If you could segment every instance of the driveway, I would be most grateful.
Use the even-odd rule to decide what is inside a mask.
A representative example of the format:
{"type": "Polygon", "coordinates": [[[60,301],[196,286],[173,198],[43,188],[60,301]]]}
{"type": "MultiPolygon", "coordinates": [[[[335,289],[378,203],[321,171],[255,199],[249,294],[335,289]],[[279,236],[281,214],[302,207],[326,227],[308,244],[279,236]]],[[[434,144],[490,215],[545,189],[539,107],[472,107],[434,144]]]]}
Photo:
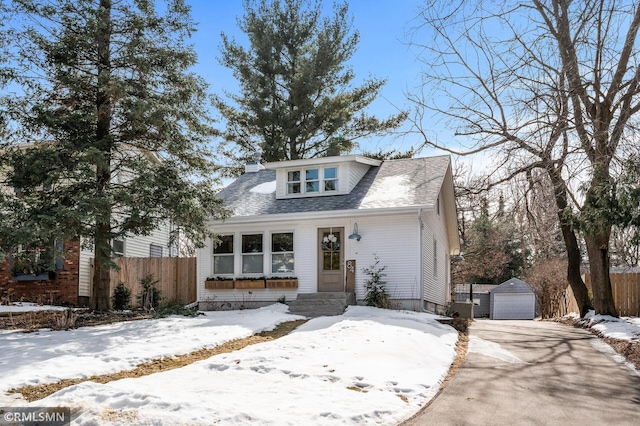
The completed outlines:
{"type": "Polygon", "coordinates": [[[640,425],[640,376],[602,351],[609,347],[587,331],[547,321],[503,321],[475,320],[470,329],[470,350],[461,368],[438,396],[418,415],[403,424],[408,426],[429,425],[565,425],[587,426],[592,425],[640,425]],[[503,351],[490,342],[500,345],[503,351]]]}

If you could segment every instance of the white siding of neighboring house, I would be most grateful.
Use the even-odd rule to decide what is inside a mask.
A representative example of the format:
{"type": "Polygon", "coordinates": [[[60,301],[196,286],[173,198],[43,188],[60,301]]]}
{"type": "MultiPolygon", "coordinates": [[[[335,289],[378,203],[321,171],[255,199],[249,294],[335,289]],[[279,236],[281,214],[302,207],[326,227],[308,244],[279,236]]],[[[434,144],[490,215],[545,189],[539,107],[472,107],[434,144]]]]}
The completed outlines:
{"type": "Polygon", "coordinates": [[[81,297],[91,297],[90,288],[91,274],[90,261],[94,256],[93,251],[87,248],[83,248],[84,238],[81,242],[80,256],[79,263],[79,291],[78,295],[81,297]]]}
{"type": "Polygon", "coordinates": [[[444,209],[440,208],[440,214],[435,210],[423,210],[421,214],[421,218],[424,225],[422,229],[422,273],[423,299],[428,305],[433,304],[443,307],[446,306],[450,298],[450,278],[449,247],[444,218],[444,209]],[[434,240],[436,243],[436,260],[437,264],[434,272],[434,240]]]}
{"type": "Polygon", "coordinates": [[[234,234],[235,271],[236,277],[243,276],[241,272],[241,247],[240,234],[245,233],[263,233],[264,259],[264,275],[270,276],[270,236],[272,232],[294,232],[295,272],[284,275],[295,275],[298,279],[299,288],[290,290],[278,289],[268,289],[252,290],[250,296],[247,290],[205,290],[204,281],[213,274],[212,263],[212,248],[210,240],[205,248],[198,251],[198,301],[239,302],[249,299],[257,302],[274,301],[284,295],[288,300],[295,299],[297,293],[317,293],[317,252],[318,248],[317,236],[318,228],[344,227],[344,260],[356,259],[356,292],[358,301],[364,299],[364,283],[367,277],[361,270],[374,264],[374,253],[380,257],[380,266],[386,266],[385,274],[389,293],[393,298],[419,300],[420,296],[419,244],[418,219],[416,212],[409,214],[360,217],[356,219],[351,218],[321,219],[237,225],[226,223],[214,227],[214,232],[221,234],[234,234]],[[358,223],[361,241],[349,240],[348,236],[352,233],[354,221],[358,223]]]}
{"type": "MultiPolygon", "coordinates": [[[[153,243],[163,247],[163,257],[169,257],[170,251],[167,245],[169,241],[170,223],[166,223],[161,225],[148,236],[134,236],[125,238],[124,247],[124,257],[150,257],[150,244],[153,243]]],[[[91,267],[91,261],[94,257],[93,249],[81,248],[79,266],[79,296],[83,296],[90,297],[91,267]]],[[[175,257],[175,248],[172,253],[175,257]]]]}

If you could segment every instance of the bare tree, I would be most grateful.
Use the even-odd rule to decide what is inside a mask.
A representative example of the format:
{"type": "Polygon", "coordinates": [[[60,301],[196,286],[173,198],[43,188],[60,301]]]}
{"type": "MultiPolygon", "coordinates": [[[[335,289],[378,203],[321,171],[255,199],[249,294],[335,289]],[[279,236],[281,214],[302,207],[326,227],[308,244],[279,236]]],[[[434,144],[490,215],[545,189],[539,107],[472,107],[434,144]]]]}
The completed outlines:
{"type": "Polygon", "coordinates": [[[530,270],[526,277],[527,281],[533,288],[540,307],[540,313],[542,318],[550,318],[555,316],[560,309],[561,304],[564,302],[564,298],[567,286],[565,281],[558,278],[564,269],[566,271],[566,260],[560,257],[541,260],[530,270]]]}
{"type": "MultiPolygon", "coordinates": [[[[612,181],[611,164],[640,107],[638,100],[640,72],[636,41],[640,15],[640,6],[635,2],[620,5],[610,0],[534,0],[519,2],[446,3],[428,0],[421,11],[412,43],[422,49],[421,58],[425,63],[423,91],[408,95],[417,107],[413,120],[415,131],[422,135],[425,143],[462,155],[484,152],[491,153],[495,169],[485,183],[487,187],[523,175],[532,180],[536,168],[546,172],[554,192],[556,211],[567,253],[567,276],[583,315],[589,306],[587,290],[580,276],[581,255],[574,226],[584,213],[598,213],[600,185],[612,181]],[[455,128],[455,135],[472,144],[458,149],[444,146],[429,135],[424,117],[433,112],[455,128]],[[585,181],[586,195],[576,192],[585,181]],[[420,39],[425,33],[433,37],[428,41],[420,39]]],[[[588,214],[589,221],[582,221],[593,285],[594,306],[597,313],[616,315],[609,277],[609,242],[611,224],[594,214],[588,214]]]]}

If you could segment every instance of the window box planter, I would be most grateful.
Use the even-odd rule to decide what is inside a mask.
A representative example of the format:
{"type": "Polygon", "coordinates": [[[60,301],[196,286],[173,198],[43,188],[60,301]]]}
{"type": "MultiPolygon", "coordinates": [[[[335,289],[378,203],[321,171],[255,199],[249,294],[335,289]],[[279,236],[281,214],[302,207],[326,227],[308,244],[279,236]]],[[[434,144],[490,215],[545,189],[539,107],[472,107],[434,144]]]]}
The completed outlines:
{"type": "Polygon", "coordinates": [[[55,273],[50,271],[44,271],[46,272],[41,272],[37,274],[19,273],[16,274],[11,277],[11,281],[46,281],[55,279],[55,273]]]}
{"type": "Polygon", "coordinates": [[[266,288],[282,288],[286,289],[291,288],[298,288],[298,278],[267,278],[266,281],[266,288]]]}
{"type": "Polygon", "coordinates": [[[226,279],[208,278],[205,282],[205,289],[234,289],[234,279],[226,279]]]}
{"type": "Polygon", "coordinates": [[[240,278],[235,280],[235,289],[260,289],[265,288],[265,278],[254,279],[248,278],[250,279],[244,279],[240,278]]]}

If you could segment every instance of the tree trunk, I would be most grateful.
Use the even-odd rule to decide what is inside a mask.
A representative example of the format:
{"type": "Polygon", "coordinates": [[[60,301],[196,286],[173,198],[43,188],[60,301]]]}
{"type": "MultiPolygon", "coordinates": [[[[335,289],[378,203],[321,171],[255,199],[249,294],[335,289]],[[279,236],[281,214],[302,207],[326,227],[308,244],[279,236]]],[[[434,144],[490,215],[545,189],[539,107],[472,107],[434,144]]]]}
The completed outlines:
{"type": "Polygon", "coordinates": [[[108,236],[110,229],[103,224],[99,224],[96,229],[100,235],[95,237],[94,250],[94,270],[93,283],[92,308],[98,311],[106,311],[111,308],[110,281],[110,261],[111,257],[110,240],[108,236]]]}
{"type": "Polygon", "coordinates": [[[594,303],[595,314],[618,316],[613,297],[609,271],[610,267],[608,245],[609,243],[610,229],[599,230],[595,235],[590,235],[585,237],[590,267],[590,273],[594,303]]]}
{"type": "Polygon", "coordinates": [[[559,213],[559,218],[567,252],[567,280],[574,294],[578,306],[580,310],[580,316],[584,318],[591,306],[588,290],[582,278],[580,269],[581,261],[581,255],[576,236],[574,232],[564,218],[561,210],[559,213]]]}
{"type": "Polygon", "coordinates": [[[560,170],[550,166],[547,171],[554,188],[554,195],[558,212],[557,213],[567,253],[567,280],[573,292],[582,318],[586,315],[591,306],[587,288],[581,276],[580,266],[582,258],[575,233],[564,216],[564,212],[568,205],[566,189],[560,170]]]}
{"type": "Polygon", "coordinates": [[[100,203],[97,208],[103,210],[97,212],[95,225],[94,244],[95,265],[93,283],[92,306],[99,311],[104,311],[110,309],[111,228],[111,203],[107,201],[111,175],[111,155],[113,142],[110,133],[111,129],[112,111],[110,88],[111,78],[110,50],[111,20],[111,0],[100,0],[97,28],[96,33],[97,62],[98,76],[96,98],[97,121],[96,126],[96,146],[102,155],[96,161],[96,198],[100,203]]]}

